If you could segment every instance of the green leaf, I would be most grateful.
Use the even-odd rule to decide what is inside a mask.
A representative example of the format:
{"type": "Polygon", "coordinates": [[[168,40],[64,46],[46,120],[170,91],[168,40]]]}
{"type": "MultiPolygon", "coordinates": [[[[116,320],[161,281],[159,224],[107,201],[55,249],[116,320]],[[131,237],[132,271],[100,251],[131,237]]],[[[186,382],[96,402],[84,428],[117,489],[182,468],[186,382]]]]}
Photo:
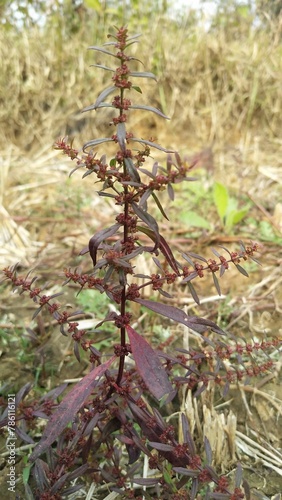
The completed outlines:
{"type": "Polygon", "coordinates": [[[182,212],[179,217],[180,221],[184,222],[187,226],[192,227],[196,227],[200,228],[209,229],[211,228],[211,223],[193,211],[189,211],[187,212],[182,212]]]}
{"type": "Polygon", "coordinates": [[[25,485],[28,484],[29,479],[32,466],[32,464],[28,464],[28,458],[26,457],[25,456],[23,460],[25,464],[25,465],[22,472],[22,476],[23,482],[25,485]]]}
{"type": "Polygon", "coordinates": [[[240,222],[246,216],[249,211],[249,209],[247,208],[242,208],[242,210],[234,210],[227,215],[226,221],[226,225],[228,228],[228,223],[230,219],[231,227],[240,222]]]}
{"type": "Polygon", "coordinates": [[[213,192],[213,196],[216,207],[221,220],[222,222],[226,215],[229,198],[228,190],[227,189],[223,184],[216,182],[214,183],[213,192]]]}
{"type": "Polygon", "coordinates": [[[140,93],[141,95],[142,93],[142,91],[140,87],[138,86],[132,86],[131,88],[140,93]]]}
{"type": "Polygon", "coordinates": [[[90,8],[94,10],[99,13],[100,11],[101,13],[101,7],[102,9],[101,2],[98,0],[85,0],[86,5],[90,8]]]}

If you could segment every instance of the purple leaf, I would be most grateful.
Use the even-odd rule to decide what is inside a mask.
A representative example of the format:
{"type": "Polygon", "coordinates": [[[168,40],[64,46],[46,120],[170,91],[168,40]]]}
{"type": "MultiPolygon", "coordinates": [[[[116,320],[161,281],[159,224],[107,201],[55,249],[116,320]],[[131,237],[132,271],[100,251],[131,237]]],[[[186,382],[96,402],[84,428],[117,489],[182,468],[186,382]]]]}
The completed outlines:
{"type": "Polygon", "coordinates": [[[235,264],[236,267],[239,272],[243,275],[247,277],[249,277],[248,273],[247,272],[243,267],[238,264],[235,264]]]}
{"type": "Polygon", "coordinates": [[[214,284],[219,296],[221,296],[221,291],[218,279],[216,275],[214,274],[216,273],[212,273],[213,279],[214,284]]]}
{"type": "Polygon", "coordinates": [[[146,209],[146,203],[148,199],[152,194],[152,190],[151,189],[147,189],[143,194],[140,199],[139,203],[139,207],[142,208],[146,209]]]}
{"type": "Polygon", "coordinates": [[[160,110],[154,107],[143,105],[130,105],[129,108],[132,109],[138,109],[143,110],[150,111],[164,118],[169,120],[170,118],[162,113],[160,110]]]}
{"type": "Polygon", "coordinates": [[[241,464],[239,463],[238,462],[235,476],[235,488],[239,488],[242,482],[242,477],[243,473],[241,464]]]}
{"type": "Polygon", "coordinates": [[[29,459],[32,462],[36,460],[56,439],[63,431],[69,422],[73,420],[74,417],[81,407],[88,396],[89,396],[101,377],[117,357],[113,356],[107,361],[94,369],[79,382],[72,389],[65,397],[59,405],[56,410],[50,418],[40,441],[35,448],[29,459]]]}
{"type": "Polygon", "coordinates": [[[32,321],[33,320],[36,318],[43,308],[43,305],[42,305],[37,309],[36,309],[32,317],[32,321]]]}
{"type": "MultiPolygon", "coordinates": [[[[111,138],[98,138],[100,139],[96,139],[86,142],[83,147],[83,151],[85,152],[85,150],[89,147],[94,147],[100,144],[107,142],[113,142],[113,139],[111,138]]],[[[92,170],[88,171],[88,175],[93,171],[90,171],[92,170]]],[[[84,178],[85,176],[87,174],[84,174],[84,178]]]]}
{"type": "Polygon", "coordinates": [[[213,248],[211,249],[215,256],[218,256],[216,257],[220,258],[220,254],[219,253],[216,249],[213,248]]]}
{"type": "Polygon", "coordinates": [[[139,170],[143,173],[149,177],[153,179],[155,178],[155,175],[146,169],[140,167],[139,170]]]}
{"type": "Polygon", "coordinates": [[[22,429],[18,427],[15,427],[15,432],[20,438],[21,439],[25,442],[30,444],[34,444],[34,440],[22,429]]]}
{"type": "Polygon", "coordinates": [[[230,494],[220,493],[212,493],[214,492],[210,493],[209,494],[208,498],[210,499],[217,500],[230,500],[230,494]]]}
{"type": "Polygon", "coordinates": [[[129,75],[135,77],[148,78],[155,79],[153,80],[157,81],[156,77],[153,73],[147,72],[137,72],[133,71],[129,73],[129,75]]]}
{"type": "Polygon", "coordinates": [[[166,153],[172,153],[175,151],[173,150],[169,150],[153,142],[134,137],[134,138],[129,139],[132,141],[140,142],[138,143],[149,145],[147,146],[152,147],[162,151],[166,153]]]}
{"type": "Polygon", "coordinates": [[[208,466],[212,464],[212,451],[210,443],[206,436],[204,438],[204,443],[205,451],[207,459],[208,466]]]}
{"type": "Polygon", "coordinates": [[[202,334],[206,332],[209,328],[215,332],[224,335],[225,333],[220,327],[210,320],[198,317],[199,316],[189,316],[183,311],[175,307],[145,299],[138,298],[134,301],[146,307],[154,312],[177,322],[185,325],[195,331],[202,334]]]}
{"type": "Polygon", "coordinates": [[[93,64],[89,66],[92,67],[96,67],[102,69],[106,71],[115,72],[115,69],[110,68],[106,66],[98,64],[93,64]]]}
{"type": "Polygon", "coordinates": [[[153,260],[157,267],[163,272],[164,272],[164,271],[160,262],[159,259],[155,258],[157,257],[152,257],[153,260]]]}
{"type": "Polygon", "coordinates": [[[169,219],[166,214],[159,200],[154,192],[153,191],[152,195],[156,203],[156,204],[158,207],[164,218],[166,218],[169,222],[169,219]]]}
{"type": "Polygon", "coordinates": [[[40,401],[44,401],[49,399],[56,400],[61,393],[66,389],[68,385],[67,383],[64,383],[62,384],[54,389],[53,389],[43,396],[40,400],[40,401]]]}
{"type": "Polygon", "coordinates": [[[16,395],[15,399],[15,403],[17,407],[21,400],[25,398],[26,396],[31,390],[33,386],[31,382],[27,383],[20,389],[16,395]]]}
{"type": "Polygon", "coordinates": [[[221,263],[220,270],[220,277],[222,277],[226,270],[226,267],[222,264],[221,263]]]}
{"type": "Polygon", "coordinates": [[[192,283],[190,282],[187,283],[187,284],[193,299],[199,306],[200,302],[200,301],[196,291],[192,283]]]}
{"type": "Polygon", "coordinates": [[[151,393],[159,400],[165,395],[171,392],[173,388],[164,369],[162,368],[160,360],[156,353],[143,337],[138,334],[130,325],[125,325],[130,342],[132,351],[138,372],[144,381],[151,393]]]}
{"type": "Polygon", "coordinates": [[[121,151],[125,152],[126,148],[126,130],[124,122],[120,122],[122,123],[118,123],[117,128],[117,137],[118,143],[120,147],[121,151]]]}
{"type": "Polygon", "coordinates": [[[171,184],[170,183],[167,185],[167,189],[168,195],[171,201],[174,201],[174,190],[171,184]]]}
{"type": "Polygon", "coordinates": [[[199,475],[199,471],[195,470],[190,470],[183,467],[173,467],[173,470],[176,472],[185,476],[193,477],[197,477],[199,475]]]}
{"type": "Polygon", "coordinates": [[[149,214],[143,210],[134,202],[132,202],[132,207],[135,213],[142,221],[146,223],[148,227],[152,230],[155,236],[155,246],[154,251],[159,247],[160,237],[158,225],[155,219],[149,214]]]}
{"type": "Polygon", "coordinates": [[[182,257],[194,268],[195,267],[194,263],[190,257],[188,257],[190,256],[184,253],[182,253],[182,257]]]}
{"type": "MultiPolygon", "coordinates": [[[[116,54],[113,53],[101,47],[97,46],[91,46],[87,49],[89,50],[93,50],[101,52],[105,54],[110,55],[116,58],[117,58],[116,54]]],[[[112,43],[108,44],[111,45],[112,45],[112,43]]]]}
{"type": "Polygon", "coordinates": [[[94,110],[98,108],[96,107],[99,107],[100,103],[102,103],[107,96],[116,90],[116,88],[114,85],[103,90],[99,95],[95,103],[83,109],[81,112],[85,112],[90,110],[94,110]]]}
{"type": "Polygon", "coordinates": [[[181,419],[182,427],[182,431],[184,439],[184,443],[187,443],[188,445],[189,452],[193,457],[196,453],[196,448],[191,432],[188,420],[185,414],[183,413],[182,412],[181,419]]]}
{"type": "Polygon", "coordinates": [[[43,461],[40,459],[38,459],[35,464],[33,472],[36,482],[37,485],[41,493],[42,493],[49,484],[49,480],[47,474],[49,473],[49,469],[47,464],[43,461]]]}
{"type": "Polygon", "coordinates": [[[133,464],[139,459],[141,452],[141,451],[138,447],[133,444],[126,444],[126,448],[128,455],[128,463],[129,465],[133,464]]]}
{"type": "Polygon", "coordinates": [[[137,185],[140,185],[141,180],[137,169],[136,168],[131,158],[124,158],[124,162],[126,169],[127,174],[129,175],[132,180],[138,183],[137,185]]]}
{"type": "MultiPolygon", "coordinates": [[[[168,244],[164,238],[160,235],[159,247],[158,247],[161,252],[166,259],[168,263],[173,270],[179,276],[179,272],[178,268],[177,263],[168,244]]],[[[137,229],[142,232],[148,236],[152,239],[152,241],[156,242],[156,240],[155,233],[148,228],[145,228],[141,226],[137,226],[137,229]]]]}
{"type": "Polygon", "coordinates": [[[115,234],[120,226],[120,224],[115,224],[109,228],[103,229],[99,231],[90,239],[89,244],[89,250],[93,263],[94,267],[96,265],[97,259],[97,251],[99,246],[101,242],[113,235],[115,234]]]}
{"type": "Polygon", "coordinates": [[[158,292],[163,296],[167,298],[173,298],[173,296],[167,292],[161,289],[158,289],[158,292]]]}
{"type": "Polygon", "coordinates": [[[74,344],[74,354],[78,362],[80,363],[81,359],[80,357],[79,344],[80,343],[76,342],[74,344]]]}
{"type": "Polygon", "coordinates": [[[190,251],[188,255],[199,260],[204,262],[207,263],[207,260],[203,257],[195,253],[191,252],[190,251]]]}
{"type": "Polygon", "coordinates": [[[157,450],[164,451],[173,451],[174,449],[173,445],[161,443],[159,442],[155,442],[149,441],[148,444],[153,448],[157,450]]]}
{"type": "Polygon", "coordinates": [[[159,482],[159,480],[155,478],[138,478],[134,477],[134,483],[135,483],[139,485],[150,486],[157,485],[159,482]]]}
{"type": "Polygon", "coordinates": [[[65,489],[63,493],[64,493],[64,497],[67,498],[71,497],[74,493],[78,491],[83,489],[86,486],[82,483],[78,483],[78,482],[73,486],[72,486],[69,488],[65,489]]]}

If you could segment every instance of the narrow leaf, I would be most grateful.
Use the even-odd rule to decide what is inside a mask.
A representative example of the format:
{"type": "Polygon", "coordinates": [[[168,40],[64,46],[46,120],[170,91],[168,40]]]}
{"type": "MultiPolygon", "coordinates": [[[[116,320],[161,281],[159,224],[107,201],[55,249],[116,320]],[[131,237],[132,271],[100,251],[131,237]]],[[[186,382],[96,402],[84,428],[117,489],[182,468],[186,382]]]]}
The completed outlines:
{"type": "Polygon", "coordinates": [[[166,218],[169,222],[169,219],[166,214],[158,198],[154,192],[152,192],[152,196],[154,199],[160,211],[164,218],[166,218]]]}
{"type": "Polygon", "coordinates": [[[147,72],[139,72],[133,71],[129,73],[129,75],[135,77],[148,78],[155,79],[153,80],[157,81],[156,77],[153,73],[147,72]]]}
{"type": "Polygon", "coordinates": [[[140,185],[141,181],[138,171],[134,165],[134,164],[131,158],[124,158],[124,162],[126,169],[126,171],[132,180],[140,185]]]}
{"type": "Polygon", "coordinates": [[[125,125],[122,121],[122,123],[118,123],[117,128],[117,137],[118,143],[120,147],[121,151],[125,152],[126,148],[126,130],[125,125]]]}
{"type": "Polygon", "coordinates": [[[117,58],[116,54],[113,53],[101,47],[97,46],[92,46],[88,47],[88,50],[93,50],[98,51],[103,53],[114,57],[117,58]]]}
{"type": "Polygon", "coordinates": [[[235,264],[236,267],[239,272],[243,275],[247,277],[249,277],[248,273],[247,272],[243,267],[238,264],[235,264]]]}
{"type": "Polygon", "coordinates": [[[204,443],[205,451],[207,459],[208,466],[212,464],[212,451],[210,443],[206,436],[204,438],[204,443]]]}
{"type": "Polygon", "coordinates": [[[213,248],[211,249],[215,256],[217,256],[219,258],[221,256],[217,250],[213,248]]]}
{"type": "MultiPolygon", "coordinates": [[[[158,247],[161,252],[166,259],[168,263],[173,270],[177,275],[179,275],[179,271],[177,263],[169,246],[165,239],[160,235],[159,247],[158,247]]],[[[156,240],[155,233],[148,228],[145,228],[141,226],[137,226],[137,229],[142,232],[148,236],[155,242],[156,240]]]]}
{"type": "Polygon", "coordinates": [[[164,451],[173,451],[174,449],[174,447],[172,445],[158,442],[154,442],[150,441],[149,442],[148,444],[153,448],[157,450],[164,451]]]}
{"type": "Polygon", "coordinates": [[[198,305],[200,304],[200,300],[196,291],[192,283],[191,282],[187,282],[188,286],[189,289],[193,299],[198,305]]]}
{"type": "Polygon", "coordinates": [[[218,279],[215,273],[212,273],[213,279],[214,284],[219,296],[221,296],[221,291],[218,279]]]}
{"type": "Polygon", "coordinates": [[[149,111],[154,113],[161,117],[166,119],[169,120],[170,118],[164,114],[158,109],[154,107],[143,105],[130,105],[129,108],[132,109],[137,109],[149,111]]]}
{"type": "MultiPolygon", "coordinates": [[[[85,152],[85,150],[89,147],[94,147],[100,144],[107,142],[113,142],[113,139],[111,138],[101,138],[93,140],[86,142],[83,147],[83,151],[85,152]]],[[[91,173],[91,170],[88,172],[91,173]]]]}
{"type": "Polygon", "coordinates": [[[159,482],[160,481],[156,478],[138,478],[134,477],[134,483],[139,484],[137,485],[148,486],[153,486],[158,484],[159,482]]]}
{"type": "Polygon", "coordinates": [[[40,400],[40,401],[44,401],[48,399],[56,400],[67,387],[68,383],[64,383],[53,389],[43,396],[40,400]]]}
{"type": "Polygon", "coordinates": [[[98,231],[90,240],[89,243],[89,250],[91,258],[92,258],[93,264],[95,267],[97,260],[97,251],[100,244],[100,243],[116,233],[118,229],[120,226],[120,224],[115,224],[109,228],[98,231]]]}
{"type": "Polygon", "coordinates": [[[242,467],[240,463],[238,463],[237,466],[235,477],[235,488],[239,488],[241,486],[243,473],[242,467]]]}
{"type": "Polygon", "coordinates": [[[134,137],[134,138],[129,139],[132,141],[140,142],[138,143],[149,145],[147,146],[152,147],[162,151],[166,153],[174,153],[174,150],[169,150],[155,143],[150,141],[137,138],[134,137]]]}
{"type": "Polygon", "coordinates": [[[102,69],[106,71],[115,72],[115,69],[110,68],[106,66],[98,64],[93,64],[89,66],[92,67],[96,67],[102,69]]]}
{"type": "Polygon", "coordinates": [[[148,199],[152,194],[152,190],[150,189],[146,189],[146,190],[141,197],[139,203],[139,207],[141,208],[146,207],[146,203],[148,199]]]}
{"type": "Polygon", "coordinates": [[[108,361],[97,367],[93,370],[74,386],[70,392],[64,398],[50,418],[40,441],[35,448],[29,459],[32,462],[36,460],[57,438],[63,431],[69,422],[72,421],[76,414],[92,391],[97,384],[99,379],[111,365],[116,358],[114,355],[108,361]]]}
{"type": "Polygon", "coordinates": [[[95,103],[85,108],[80,112],[82,113],[90,110],[94,110],[97,109],[104,99],[110,94],[116,90],[116,88],[114,85],[103,90],[99,95],[95,103]]]}
{"type": "Polygon", "coordinates": [[[159,247],[160,237],[158,225],[155,219],[149,214],[143,210],[134,202],[132,202],[132,207],[135,213],[154,233],[156,239],[155,242],[155,250],[159,247]]]}
{"type": "Polygon", "coordinates": [[[199,471],[195,470],[190,470],[183,467],[173,467],[173,470],[178,473],[185,476],[193,477],[197,477],[199,475],[199,471]]]}
{"type": "Polygon", "coordinates": [[[212,329],[216,333],[225,335],[225,333],[220,327],[210,320],[196,316],[189,316],[183,311],[175,307],[145,299],[138,298],[134,301],[146,307],[154,312],[177,322],[185,325],[195,331],[199,333],[205,333],[208,329],[212,329]]]}
{"type": "Polygon", "coordinates": [[[223,220],[224,216],[226,215],[229,197],[227,189],[223,184],[216,182],[214,184],[213,193],[214,201],[219,215],[221,220],[223,220]]]}
{"type": "Polygon", "coordinates": [[[132,351],[138,372],[144,381],[151,393],[159,400],[167,394],[171,392],[173,388],[168,378],[166,371],[162,368],[160,360],[156,353],[143,337],[138,334],[130,325],[125,325],[130,342],[132,351]]]}
{"type": "Polygon", "coordinates": [[[203,257],[198,254],[191,252],[190,251],[188,255],[199,260],[204,262],[207,263],[207,260],[203,257]]]}
{"type": "Polygon", "coordinates": [[[167,185],[167,189],[168,195],[171,201],[174,201],[174,190],[171,184],[170,183],[167,185]]]}
{"type": "Polygon", "coordinates": [[[141,94],[142,94],[142,91],[140,87],[138,86],[132,85],[131,89],[135,90],[136,91],[141,94]]]}

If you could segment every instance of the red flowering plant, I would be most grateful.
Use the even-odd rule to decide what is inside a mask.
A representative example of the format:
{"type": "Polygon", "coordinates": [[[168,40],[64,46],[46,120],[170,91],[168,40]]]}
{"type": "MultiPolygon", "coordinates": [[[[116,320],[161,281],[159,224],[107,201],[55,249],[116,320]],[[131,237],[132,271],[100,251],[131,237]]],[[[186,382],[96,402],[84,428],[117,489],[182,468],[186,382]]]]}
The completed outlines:
{"type": "MultiPolygon", "coordinates": [[[[139,138],[127,129],[128,115],[135,109],[149,111],[167,119],[162,112],[154,107],[136,104],[126,96],[142,91],[134,82],[136,78],[155,78],[152,73],[134,71],[130,69],[136,59],[127,53],[131,46],[139,41],[137,36],[128,37],[127,28],[120,28],[110,35],[111,40],[102,47],[92,46],[91,49],[118,62],[117,69],[98,64],[94,66],[113,74],[111,83],[85,111],[112,108],[117,112],[111,123],[116,132],[109,137],[93,139],[85,143],[81,154],[62,138],[55,145],[76,164],[70,175],[77,170],[84,171],[83,178],[92,176],[100,185],[99,196],[110,198],[121,210],[111,225],[96,232],[90,239],[88,247],[81,254],[89,253],[94,268],[88,273],[65,269],[66,281],[76,285],[79,291],[87,288],[108,296],[115,307],[92,331],[80,329],[74,313],[66,312],[56,300],[58,294],[47,296],[36,284],[36,278],[18,276],[16,267],[4,270],[5,278],[38,304],[35,316],[45,307],[58,323],[62,334],[73,337],[75,356],[79,362],[82,350],[89,354],[90,371],[58,402],[67,384],[58,387],[38,401],[27,402],[31,384],[24,386],[17,395],[16,432],[22,440],[35,446],[28,460],[33,464],[34,473],[25,487],[29,498],[51,499],[66,498],[90,483],[95,486],[95,498],[105,498],[105,491],[116,491],[123,498],[157,498],[169,499],[194,498],[205,488],[207,498],[236,500],[244,497],[241,487],[242,469],[237,467],[234,488],[230,489],[226,476],[219,476],[212,466],[212,454],[208,439],[204,441],[205,456],[199,454],[191,434],[187,417],[181,416],[182,437],[178,436],[174,427],[166,422],[162,409],[176,398],[180,387],[187,386],[198,395],[213,381],[226,392],[230,383],[251,375],[257,375],[271,369],[271,359],[253,368],[244,364],[243,357],[251,353],[246,345],[228,342],[229,336],[211,320],[187,314],[181,309],[160,301],[143,298],[143,288],[149,287],[167,299],[171,298],[166,285],[186,284],[195,302],[199,300],[192,281],[211,274],[216,290],[220,293],[218,278],[233,264],[243,275],[247,275],[240,262],[250,259],[256,261],[253,254],[259,249],[255,243],[234,252],[224,249],[226,257],[214,250],[214,259],[206,259],[194,253],[182,253],[182,262],[177,260],[168,242],[160,232],[157,220],[149,211],[151,201],[164,219],[168,219],[158,193],[166,188],[170,200],[174,199],[174,185],[194,179],[189,176],[193,166],[182,161],[178,153],[167,149],[151,140],[139,138]],[[148,309],[155,314],[184,325],[199,334],[206,348],[198,351],[182,349],[174,354],[153,348],[134,326],[133,303],[148,309]],[[111,356],[107,358],[94,346],[105,321],[114,324],[116,342],[111,356]],[[156,271],[149,276],[138,271],[138,256],[145,253],[153,259],[156,271]],[[154,148],[167,155],[165,167],[155,162],[150,169],[144,167],[154,148]],[[39,441],[28,432],[36,418],[47,419],[47,424],[39,441]],[[108,161],[106,155],[98,156],[96,149],[109,143],[116,146],[116,154],[108,161]],[[150,472],[142,475],[143,462],[146,458],[150,472]],[[105,99],[118,90],[110,102],[105,99]],[[83,476],[84,482],[77,481],[83,476]]],[[[252,345],[251,350],[266,350],[268,346],[252,345]]],[[[8,422],[5,410],[0,421],[2,426],[8,422]]]]}

